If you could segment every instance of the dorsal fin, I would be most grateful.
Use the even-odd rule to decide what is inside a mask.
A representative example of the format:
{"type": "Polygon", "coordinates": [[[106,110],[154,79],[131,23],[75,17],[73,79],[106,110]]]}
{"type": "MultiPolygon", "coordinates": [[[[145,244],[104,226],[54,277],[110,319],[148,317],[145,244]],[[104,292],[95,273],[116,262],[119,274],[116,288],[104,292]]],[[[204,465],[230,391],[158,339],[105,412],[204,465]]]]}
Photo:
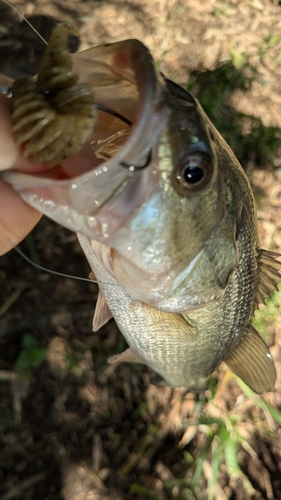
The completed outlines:
{"type": "Polygon", "coordinates": [[[237,375],[252,389],[257,393],[260,393],[268,391],[274,386],[276,378],[276,371],[273,359],[266,345],[256,330],[250,326],[244,333],[243,337],[236,347],[230,353],[224,360],[231,370],[237,375]]]}
{"type": "Polygon", "coordinates": [[[98,330],[112,318],[113,316],[101,291],[99,291],[95,309],[92,327],[92,329],[94,332],[98,330]]]}
{"type": "Polygon", "coordinates": [[[259,255],[259,272],[257,289],[256,296],[256,305],[263,303],[265,298],[269,297],[271,293],[277,289],[277,285],[281,280],[281,276],[280,272],[281,268],[281,262],[277,261],[277,258],[281,257],[281,255],[277,253],[261,249],[259,255]]]}

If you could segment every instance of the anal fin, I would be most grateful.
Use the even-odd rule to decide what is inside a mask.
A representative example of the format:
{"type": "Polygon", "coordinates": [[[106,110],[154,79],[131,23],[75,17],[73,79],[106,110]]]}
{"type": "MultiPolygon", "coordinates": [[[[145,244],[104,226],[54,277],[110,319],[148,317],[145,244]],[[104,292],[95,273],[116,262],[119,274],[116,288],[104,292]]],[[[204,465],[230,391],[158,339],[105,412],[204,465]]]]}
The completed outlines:
{"type": "Polygon", "coordinates": [[[225,361],[231,370],[237,375],[253,390],[257,393],[260,393],[268,391],[274,386],[276,378],[276,371],[273,359],[266,345],[258,333],[253,327],[249,327],[241,341],[227,357],[225,361]]]}
{"type": "Polygon", "coordinates": [[[108,359],[108,363],[111,364],[117,364],[121,362],[131,362],[145,364],[145,362],[136,354],[134,352],[130,347],[123,352],[119,354],[114,355],[109,358],[108,359]]]}
{"type": "Polygon", "coordinates": [[[101,291],[99,291],[95,309],[92,327],[92,329],[95,333],[98,330],[112,318],[113,316],[101,291]]]}

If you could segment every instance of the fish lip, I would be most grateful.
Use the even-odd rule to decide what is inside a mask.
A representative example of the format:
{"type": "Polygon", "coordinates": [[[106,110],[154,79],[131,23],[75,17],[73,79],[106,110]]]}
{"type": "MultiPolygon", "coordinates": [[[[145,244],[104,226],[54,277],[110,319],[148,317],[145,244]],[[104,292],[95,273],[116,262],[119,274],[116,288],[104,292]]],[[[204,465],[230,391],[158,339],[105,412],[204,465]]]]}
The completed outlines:
{"type": "MultiPolygon", "coordinates": [[[[165,97],[165,90],[157,76],[152,57],[149,51],[140,41],[134,39],[95,47],[74,55],[73,56],[73,69],[80,72],[80,78],[87,83],[92,81],[94,70],[89,71],[89,64],[98,71],[103,67],[105,74],[111,68],[113,77],[135,84],[137,99],[135,105],[135,119],[128,138],[118,152],[114,156],[84,173],[65,180],[48,178],[49,173],[36,175],[15,171],[7,171],[2,174],[3,179],[22,195],[27,202],[64,225],[62,217],[54,218],[54,210],[49,211],[51,205],[57,205],[57,214],[62,206],[69,206],[74,213],[78,212],[80,216],[93,214],[97,207],[94,200],[90,201],[91,195],[89,187],[98,186],[97,177],[101,170],[110,173],[114,172],[118,189],[129,180],[132,174],[124,168],[118,167],[123,161],[133,165],[141,162],[151,148],[151,133],[155,141],[155,127],[160,132],[165,125],[165,111],[164,107],[165,97]],[[117,169],[120,169],[119,174],[115,174],[117,169]]],[[[102,87],[93,90],[97,95],[97,101],[102,93],[102,87]]],[[[102,203],[107,202],[107,196],[103,197],[102,203]]],[[[72,227],[73,230],[79,231],[79,227],[72,227]]],[[[105,102],[101,99],[101,104],[105,102]]]]}

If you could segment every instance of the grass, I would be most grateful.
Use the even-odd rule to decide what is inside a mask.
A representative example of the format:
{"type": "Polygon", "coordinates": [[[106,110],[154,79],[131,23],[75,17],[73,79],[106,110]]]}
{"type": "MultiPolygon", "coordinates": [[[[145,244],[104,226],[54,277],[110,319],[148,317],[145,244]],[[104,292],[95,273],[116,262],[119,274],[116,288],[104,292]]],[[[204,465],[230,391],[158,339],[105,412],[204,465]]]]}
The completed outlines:
{"type": "Polygon", "coordinates": [[[18,374],[20,378],[30,378],[33,370],[39,366],[46,358],[47,354],[47,349],[40,347],[38,342],[32,334],[26,333],[22,338],[22,346],[14,365],[14,371],[18,374]]]}
{"type": "Polygon", "coordinates": [[[196,96],[211,120],[233,150],[241,163],[246,168],[250,161],[257,166],[266,166],[273,165],[276,160],[279,167],[278,157],[281,152],[281,131],[280,127],[265,126],[260,118],[235,110],[230,103],[233,92],[237,90],[249,91],[254,80],[259,76],[256,67],[250,64],[246,56],[230,47],[230,59],[212,70],[205,70],[199,69],[192,72],[187,89],[196,96]]]}

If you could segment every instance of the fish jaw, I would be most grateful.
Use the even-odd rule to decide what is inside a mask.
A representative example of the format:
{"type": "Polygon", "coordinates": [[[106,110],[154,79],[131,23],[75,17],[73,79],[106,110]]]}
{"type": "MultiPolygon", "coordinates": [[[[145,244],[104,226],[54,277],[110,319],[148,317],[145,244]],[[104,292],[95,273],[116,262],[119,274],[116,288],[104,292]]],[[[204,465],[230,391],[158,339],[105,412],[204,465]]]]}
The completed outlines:
{"type": "Polygon", "coordinates": [[[18,171],[5,171],[1,175],[22,197],[25,201],[57,222],[75,231],[79,231],[93,238],[102,239],[104,231],[95,216],[103,206],[116,197],[132,179],[132,173],[121,165],[123,161],[128,165],[141,165],[145,163],[153,145],[166,124],[166,111],[164,107],[164,94],[161,80],[157,76],[152,58],[147,48],[136,39],[122,42],[92,48],[73,56],[73,70],[79,73],[81,81],[86,82],[93,91],[96,103],[101,107],[105,106],[122,116],[132,124],[131,128],[126,124],[100,109],[98,113],[97,126],[94,130],[90,143],[85,146],[80,154],[62,164],[49,169],[39,164],[29,169],[24,162],[18,171]],[[108,138],[117,138],[117,146],[113,156],[106,160],[98,156],[99,144],[107,141],[108,138]]]}

